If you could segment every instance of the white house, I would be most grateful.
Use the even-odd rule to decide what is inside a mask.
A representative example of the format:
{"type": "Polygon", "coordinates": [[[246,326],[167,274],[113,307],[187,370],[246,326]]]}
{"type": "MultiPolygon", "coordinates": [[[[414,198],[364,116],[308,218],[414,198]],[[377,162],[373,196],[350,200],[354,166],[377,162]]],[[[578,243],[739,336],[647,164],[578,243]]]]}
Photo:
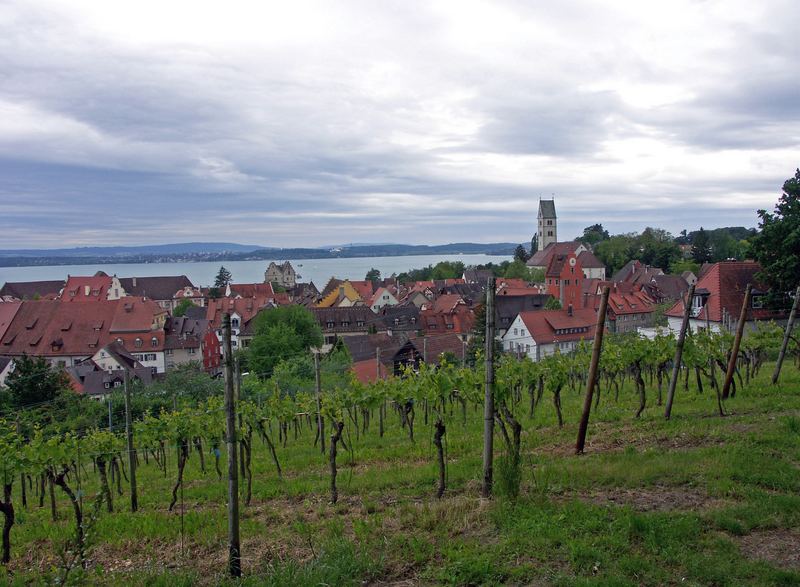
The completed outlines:
{"type": "Polygon", "coordinates": [[[500,338],[504,351],[527,356],[535,362],[555,353],[556,349],[561,353],[566,353],[575,349],[580,341],[584,339],[591,343],[595,332],[597,316],[594,310],[590,308],[575,310],[538,310],[519,313],[505,333],[500,338]]]}
{"type": "Polygon", "coordinates": [[[393,306],[399,303],[396,297],[385,287],[379,287],[368,301],[368,305],[373,312],[378,313],[383,308],[387,306],[393,306]]]}

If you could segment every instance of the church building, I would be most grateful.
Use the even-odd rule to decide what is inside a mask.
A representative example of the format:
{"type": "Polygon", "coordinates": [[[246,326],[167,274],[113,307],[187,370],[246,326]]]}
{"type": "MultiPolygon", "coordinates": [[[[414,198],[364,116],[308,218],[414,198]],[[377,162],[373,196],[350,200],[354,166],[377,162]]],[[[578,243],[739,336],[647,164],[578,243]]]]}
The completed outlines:
{"type": "Polygon", "coordinates": [[[538,224],[538,251],[543,251],[549,244],[557,242],[557,219],[554,202],[554,199],[548,200],[543,200],[539,199],[538,224]]]}

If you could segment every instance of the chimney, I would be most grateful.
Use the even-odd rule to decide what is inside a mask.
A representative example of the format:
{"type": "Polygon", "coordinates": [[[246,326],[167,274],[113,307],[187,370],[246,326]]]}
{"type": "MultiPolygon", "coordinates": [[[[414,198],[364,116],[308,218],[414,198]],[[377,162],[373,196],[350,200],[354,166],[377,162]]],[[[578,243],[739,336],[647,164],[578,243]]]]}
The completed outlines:
{"type": "Polygon", "coordinates": [[[573,306],[571,303],[568,305],[567,312],[568,316],[572,317],[573,315],[573,306]]]}
{"type": "Polygon", "coordinates": [[[133,287],[136,287],[137,285],[137,278],[135,277],[132,278],[132,283],[133,287]]]}
{"type": "Polygon", "coordinates": [[[89,285],[86,285],[85,288],[85,296],[89,297],[91,289],[89,285]]]}

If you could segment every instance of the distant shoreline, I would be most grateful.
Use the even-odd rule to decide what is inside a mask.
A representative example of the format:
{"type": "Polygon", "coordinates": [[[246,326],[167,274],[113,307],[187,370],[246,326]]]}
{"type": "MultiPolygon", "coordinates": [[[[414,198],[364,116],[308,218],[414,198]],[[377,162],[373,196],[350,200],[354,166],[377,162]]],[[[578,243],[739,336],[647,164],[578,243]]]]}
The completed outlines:
{"type": "Polygon", "coordinates": [[[145,264],[162,264],[241,261],[300,260],[378,257],[397,257],[444,254],[451,255],[467,255],[482,254],[492,256],[513,255],[515,245],[504,243],[481,244],[475,243],[461,243],[449,245],[412,245],[360,246],[338,250],[306,249],[266,249],[244,252],[233,252],[125,255],[71,256],[54,255],[46,256],[0,256],[0,267],[39,267],[77,265],[145,264]]]}

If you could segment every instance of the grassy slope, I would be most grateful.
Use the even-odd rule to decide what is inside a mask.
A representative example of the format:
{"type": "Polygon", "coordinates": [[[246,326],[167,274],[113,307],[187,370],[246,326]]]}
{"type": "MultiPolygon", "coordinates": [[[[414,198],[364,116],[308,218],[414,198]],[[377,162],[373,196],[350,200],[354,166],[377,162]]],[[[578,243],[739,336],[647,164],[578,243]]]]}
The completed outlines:
{"type": "MultiPolygon", "coordinates": [[[[571,456],[581,399],[578,392],[564,391],[566,426],[559,430],[547,395],[531,421],[525,417],[523,489],[519,499],[479,500],[481,416],[470,409],[466,429],[457,410],[447,427],[448,492],[441,502],[434,499],[435,466],[431,430],[417,413],[417,443],[409,442],[393,414],[387,436],[378,438],[376,421],[366,437],[345,436],[354,452],[340,452],[340,504],[327,503],[328,461],[310,446],[313,436],[307,430],[279,451],[285,478],[279,482],[264,446],[255,442],[253,504],[243,510],[242,531],[245,583],[255,585],[396,583],[610,585],[800,585],[798,551],[800,542],[800,374],[788,366],[781,389],[767,386],[769,364],[756,381],[726,403],[727,418],[716,417],[713,394],[679,389],[672,422],[664,422],[652,392],[649,407],[639,422],[632,417],[638,399],[626,387],[618,401],[604,391],[599,410],[593,412],[586,456],[571,456]]],[[[92,566],[79,581],[103,584],[208,584],[225,583],[226,533],[225,484],[212,472],[202,475],[196,453],[190,459],[184,496],[184,545],[181,551],[181,515],[167,512],[175,462],[173,451],[166,480],[152,463],[139,469],[141,512],[101,514],[92,533],[92,566]]],[[[22,584],[50,579],[60,543],[73,531],[66,501],[59,499],[60,522],[51,523],[48,508],[39,509],[30,495],[28,511],[20,511],[13,531],[12,578],[0,573],[0,580],[22,584]]],[[[126,510],[127,495],[114,504],[126,510]]],[[[93,495],[94,485],[83,489],[93,495]]]]}

